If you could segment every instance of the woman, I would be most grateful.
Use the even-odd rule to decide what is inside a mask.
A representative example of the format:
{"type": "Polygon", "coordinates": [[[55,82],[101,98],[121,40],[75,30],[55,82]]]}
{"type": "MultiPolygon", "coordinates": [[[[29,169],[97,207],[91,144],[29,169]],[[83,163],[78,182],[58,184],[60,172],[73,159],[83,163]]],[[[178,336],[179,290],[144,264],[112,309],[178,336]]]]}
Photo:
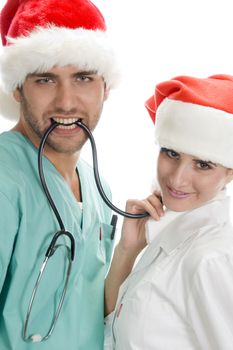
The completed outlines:
{"type": "MultiPolygon", "coordinates": [[[[111,328],[110,338],[106,340],[106,348],[118,350],[169,350],[231,350],[233,345],[233,231],[229,216],[229,198],[226,194],[226,185],[233,180],[233,76],[217,75],[204,79],[182,76],[160,84],[156,88],[155,93],[147,102],[146,106],[155,125],[156,140],[160,147],[157,166],[157,179],[160,190],[144,201],[128,201],[127,210],[138,213],[146,210],[154,219],[147,222],[145,227],[145,221],[125,219],[122,231],[123,240],[131,240],[137,236],[135,251],[142,250],[145,235],[149,244],[136,266],[120,288],[114,312],[108,318],[111,328]]],[[[113,258],[113,269],[109,274],[106,284],[111,284],[113,280],[114,262],[113,258]]],[[[106,299],[110,298],[107,293],[106,299]]]]}

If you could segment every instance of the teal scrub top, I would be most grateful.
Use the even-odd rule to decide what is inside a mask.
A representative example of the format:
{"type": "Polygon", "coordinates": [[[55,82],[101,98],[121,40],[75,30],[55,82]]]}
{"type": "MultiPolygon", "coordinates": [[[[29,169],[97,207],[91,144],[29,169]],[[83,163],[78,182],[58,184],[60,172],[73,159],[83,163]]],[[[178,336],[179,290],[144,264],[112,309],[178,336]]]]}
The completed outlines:
{"type": "MultiPolygon", "coordinates": [[[[94,181],[93,170],[85,161],[79,160],[77,168],[80,177],[83,206],[81,208],[64,179],[48,159],[43,157],[44,172],[49,189],[63,221],[66,229],[72,233],[75,239],[76,251],[67,292],[62,310],[53,333],[47,341],[39,343],[27,343],[22,338],[24,323],[30,298],[47,249],[54,234],[59,230],[59,226],[42,189],[38,175],[37,164],[37,150],[30,141],[17,132],[7,132],[0,135],[0,294],[0,350],[26,350],[30,349],[49,350],[103,350],[104,304],[104,282],[112,252],[113,241],[111,237],[113,229],[111,225],[111,212],[103,202],[99,195],[94,181]]],[[[57,242],[61,245],[54,255],[50,258],[38,290],[32,311],[31,319],[29,323],[29,334],[40,334],[44,337],[50,326],[65,282],[67,262],[65,245],[70,241],[62,237],[57,242]]],[[[104,181],[103,186],[108,197],[111,191],[104,181]]]]}

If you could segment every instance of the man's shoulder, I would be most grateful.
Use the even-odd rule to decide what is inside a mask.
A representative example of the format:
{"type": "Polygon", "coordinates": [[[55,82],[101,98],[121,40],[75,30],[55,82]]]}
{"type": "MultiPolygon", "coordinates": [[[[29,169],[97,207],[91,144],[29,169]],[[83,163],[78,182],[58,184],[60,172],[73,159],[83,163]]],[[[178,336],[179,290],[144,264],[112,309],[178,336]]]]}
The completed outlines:
{"type": "Polygon", "coordinates": [[[1,134],[0,135],[0,157],[1,169],[0,173],[4,172],[4,170],[7,170],[11,163],[14,164],[15,164],[14,159],[16,159],[15,155],[14,154],[14,143],[11,132],[5,132],[1,134]]]}
{"type": "Polygon", "coordinates": [[[19,179],[23,178],[22,173],[26,173],[22,170],[25,169],[25,161],[27,150],[27,143],[22,136],[18,133],[12,132],[11,131],[0,134],[0,177],[1,189],[6,181],[7,184],[11,183],[19,184],[21,180],[19,179]]]}
{"type": "Polygon", "coordinates": [[[28,151],[31,147],[29,142],[24,136],[17,132],[9,131],[0,134],[0,162],[4,162],[8,165],[18,165],[22,162],[22,158],[24,158],[26,153],[28,153],[28,151]]]}
{"type": "Polygon", "coordinates": [[[0,134],[0,157],[3,158],[4,158],[4,156],[10,157],[10,156],[14,157],[15,155],[15,151],[21,148],[25,147],[25,142],[23,136],[18,133],[9,131],[8,131],[0,134]]]}

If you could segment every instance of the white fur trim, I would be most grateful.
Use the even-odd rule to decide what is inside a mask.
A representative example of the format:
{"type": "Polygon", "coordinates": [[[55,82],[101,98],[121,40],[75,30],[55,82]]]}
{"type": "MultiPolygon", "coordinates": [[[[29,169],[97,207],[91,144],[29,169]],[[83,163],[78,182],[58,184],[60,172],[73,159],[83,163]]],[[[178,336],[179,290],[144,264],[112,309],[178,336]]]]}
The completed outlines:
{"type": "Polygon", "coordinates": [[[8,38],[9,45],[4,47],[0,59],[0,71],[4,85],[5,90],[8,92],[13,90],[24,82],[27,74],[37,72],[44,72],[56,65],[64,66],[70,64],[76,65],[81,68],[97,70],[98,74],[103,76],[108,87],[112,88],[118,83],[119,73],[117,66],[115,55],[110,45],[106,32],[98,30],[87,30],[82,28],[72,29],[61,27],[51,26],[47,28],[38,27],[28,36],[24,36],[16,38],[8,38]]]}
{"type": "MultiPolygon", "coordinates": [[[[10,94],[15,88],[22,85],[28,73],[45,72],[56,65],[65,66],[69,64],[75,65],[82,69],[92,70],[96,70],[99,75],[103,76],[107,86],[110,89],[115,87],[118,83],[120,75],[115,55],[111,47],[106,33],[99,30],[94,31],[81,28],[75,29],[70,29],[62,27],[51,26],[47,28],[38,28],[29,34],[31,36],[24,36],[17,38],[8,38],[10,45],[3,47],[0,57],[0,73],[2,81],[1,88],[6,94],[10,94]]],[[[17,103],[13,101],[13,106],[10,105],[11,97],[5,96],[6,100],[3,100],[4,106],[0,102],[0,114],[9,119],[18,120],[19,108],[15,108],[17,103]],[[18,114],[13,116],[13,112],[18,114]]]]}
{"type": "Polygon", "coordinates": [[[13,121],[18,120],[20,112],[20,107],[19,102],[18,104],[14,98],[13,99],[12,93],[8,94],[6,94],[1,88],[0,91],[0,115],[8,119],[13,121]]]}
{"type": "Polygon", "coordinates": [[[160,146],[172,149],[178,152],[181,152],[195,156],[203,160],[210,161],[221,164],[226,167],[233,168],[233,158],[232,154],[233,148],[233,114],[228,113],[218,109],[190,103],[187,103],[166,98],[160,105],[156,113],[155,134],[156,141],[160,146]]]}

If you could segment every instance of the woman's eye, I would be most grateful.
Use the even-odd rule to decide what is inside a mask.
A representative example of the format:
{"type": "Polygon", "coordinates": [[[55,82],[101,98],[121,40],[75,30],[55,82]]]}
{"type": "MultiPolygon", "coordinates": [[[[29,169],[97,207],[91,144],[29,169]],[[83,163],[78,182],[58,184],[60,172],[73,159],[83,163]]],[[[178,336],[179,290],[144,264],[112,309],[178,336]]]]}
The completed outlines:
{"type": "Polygon", "coordinates": [[[174,159],[178,159],[179,157],[179,153],[176,152],[176,151],[169,149],[165,148],[161,148],[161,152],[165,153],[168,157],[174,159]]]}
{"type": "Polygon", "coordinates": [[[170,158],[178,158],[178,153],[172,150],[168,150],[167,153],[170,158]]]}
{"type": "Polygon", "coordinates": [[[197,163],[197,167],[200,169],[205,170],[211,169],[212,168],[210,164],[206,162],[202,161],[198,161],[197,163]]]}

